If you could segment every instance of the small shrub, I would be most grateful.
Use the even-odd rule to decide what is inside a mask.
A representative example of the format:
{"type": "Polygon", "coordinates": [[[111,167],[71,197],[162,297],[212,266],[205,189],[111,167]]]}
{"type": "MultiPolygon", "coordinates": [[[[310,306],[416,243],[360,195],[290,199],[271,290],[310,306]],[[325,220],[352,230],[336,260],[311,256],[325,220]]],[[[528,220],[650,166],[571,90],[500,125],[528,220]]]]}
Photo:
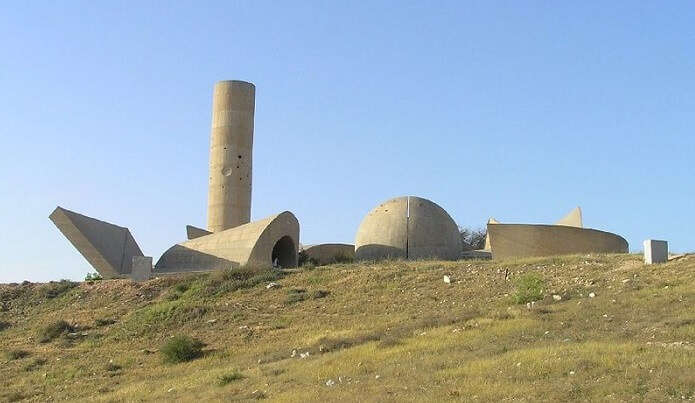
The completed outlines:
{"type": "Polygon", "coordinates": [[[298,254],[298,267],[307,266],[313,267],[317,265],[317,261],[309,256],[305,251],[301,250],[298,254]]]}
{"type": "Polygon", "coordinates": [[[330,292],[325,290],[316,290],[311,292],[311,298],[316,299],[324,298],[330,294],[330,292]]]}
{"type": "Polygon", "coordinates": [[[11,402],[15,402],[20,401],[26,398],[23,394],[19,392],[13,391],[14,392],[9,392],[3,393],[2,397],[4,401],[11,402]]]}
{"type": "Polygon", "coordinates": [[[109,318],[97,318],[95,321],[95,326],[100,327],[107,326],[116,323],[116,320],[109,318]]]}
{"type": "Polygon", "coordinates": [[[114,363],[115,362],[111,361],[106,365],[106,370],[109,372],[116,372],[122,369],[122,366],[119,365],[114,363]]]}
{"type": "Polygon", "coordinates": [[[352,263],[354,262],[354,258],[352,256],[348,256],[344,254],[340,253],[335,255],[332,259],[332,263],[336,263],[336,264],[340,263],[344,264],[348,263],[352,263]]]}
{"type": "Polygon", "coordinates": [[[294,303],[303,301],[307,299],[308,295],[305,289],[289,289],[287,292],[287,297],[285,301],[286,304],[292,304],[294,303]]]}
{"type": "Polygon", "coordinates": [[[528,273],[519,277],[516,281],[516,288],[515,293],[513,296],[514,301],[518,304],[523,304],[543,299],[543,294],[544,282],[542,278],[537,275],[532,273],[528,273]]]}
{"type": "Polygon", "coordinates": [[[13,349],[15,350],[10,350],[6,352],[6,356],[8,360],[16,360],[24,358],[29,356],[30,354],[29,352],[24,350],[18,349],[13,349]]]}
{"type": "Polygon", "coordinates": [[[170,339],[164,344],[160,350],[162,353],[166,362],[173,363],[178,363],[190,361],[201,356],[202,356],[202,349],[205,345],[202,341],[185,335],[179,335],[170,339]]]}
{"type": "Polygon", "coordinates": [[[41,358],[36,358],[24,367],[24,370],[28,372],[33,371],[46,364],[48,360],[41,358]]]}
{"type": "Polygon", "coordinates": [[[219,377],[218,383],[221,387],[222,386],[226,385],[234,381],[238,380],[243,379],[243,375],[239,372],[236,371],[231,373],[225,374],[219,377]]]}
{"type": "Polygon", "coordinates": [[[57,298],[78,285],[78,283],[67,280],[61,280],[57,282],[50,282],[46,284],[39,288],[39,292],[44,298],[49,299],[57,298]]]}
{"type": "Polygon", "coordinates": [[[51,341],[63,334],[72,332],[75,330],[73,326],[63,320],[59,320],[48,325],[40,329],[38,333],[38,338],[39,342],[44,343],[51,341]]]}
{"type": "Polygon", "coordinates": [[[0,331],[2,331],[9,328],[12,325],[8,322],[2,321],[0,321],[0,331]]]}
{"type": "Polygon", "coordinates": [[[93,282],[103,280],[103,278],[100,274],[95,272],[96,273],[88,273],[85,278],[85,281],[88,282],[93,282]]]}

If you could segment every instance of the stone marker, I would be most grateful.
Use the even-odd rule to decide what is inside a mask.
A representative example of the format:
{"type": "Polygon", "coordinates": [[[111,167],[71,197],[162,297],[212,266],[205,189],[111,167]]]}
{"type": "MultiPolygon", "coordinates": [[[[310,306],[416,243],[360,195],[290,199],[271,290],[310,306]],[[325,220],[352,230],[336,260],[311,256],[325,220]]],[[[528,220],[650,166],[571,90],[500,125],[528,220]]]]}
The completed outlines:
{"type": "Polygon", "coordinates": [[[132,280],[140,282],[148,280],[151,276],[152,270],[152,257],[140,256],[133,256],[132,261],[132,270],[130,276],[132,280]]]}
{"type": "Polygon", "coordinates": [[[664,263],[668,261],[668,245],[667,241],[659,240],[646,240],[643,242],[644,252],[644,260],[645,264],[664,263]]]}

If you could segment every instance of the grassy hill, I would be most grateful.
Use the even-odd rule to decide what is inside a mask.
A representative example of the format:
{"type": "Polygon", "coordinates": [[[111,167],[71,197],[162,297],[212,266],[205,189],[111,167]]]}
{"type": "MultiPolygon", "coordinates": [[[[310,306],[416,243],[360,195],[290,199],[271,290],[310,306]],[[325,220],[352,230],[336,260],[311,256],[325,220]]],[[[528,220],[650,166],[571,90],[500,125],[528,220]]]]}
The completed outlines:
{"type": "Polygon", "coordinates": [[[129,401],[146,400],[226,400],[269,399],[281,401],[503,400],[671,400],[695,398],[695,257],[688,256],[662,265],[644,266],[637,255],[584,255],[511,261],[393,261],[369,264],[339,264],[284,274],[252,270],[161,278],[142,283],[120,280],[72,283],[0,285],[0,399],[129,401]],[[205,343],[201,356],[183,363],[167,363],[161,347],[177,335],[189,335],[205,343]]]}

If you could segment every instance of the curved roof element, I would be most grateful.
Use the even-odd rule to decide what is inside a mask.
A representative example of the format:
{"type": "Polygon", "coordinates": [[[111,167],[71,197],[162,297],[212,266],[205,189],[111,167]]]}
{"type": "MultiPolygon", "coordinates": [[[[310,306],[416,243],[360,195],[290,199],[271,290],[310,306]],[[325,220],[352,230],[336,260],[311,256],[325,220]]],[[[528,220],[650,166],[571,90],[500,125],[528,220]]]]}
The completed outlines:
{"type": "Polygon", "coordinates": [[[612,233],[591,229],[587,229],[561,225],[504,224],[488,224],[487,229],[490,237],[493,259],[560,255],[584,253],[628,253],[628,242],[620,236],[612,233]]]}
{"type": "Polygon", "coordinates": [[[358,228],[355,244],[355,255],[357,259],[363,260],[405,257],[409,259],[434,258],[452,260],[457,259],[461,251],[460,236],[457,225],[447,212],[437,204],[429,200],[413,196],[393,198],[381,204],[368,213],[358,228]]]}
{"type": "Polygon", "coordinates": [[[222,231],[203,236],[174,245],[164,253],[156,264],[153,273],[162,272],[210,271],[248,265],[271,266],[275,257],[280,259],[280,264],[284,267],[293,267],[297,265],[297,248],[299,237],[299,222],[289,210],[277,215],[222,231]]]}
{"type": "Polygon", "coordinates": [[[340,261],[351,260],[355,258],[355,248],[353,244],[330,243],[324,243],[326,244],[306,245],[301,248],[303,252],[318,265],[323,265],[342,262],[340,261]]]}
{"type": "Polygon", "coordinates": [[[582,212],[580,207],[577,207],[571,211],[564,217],[555,223],[555,225],[571,226],[572,227],[583,228],[582,217],[582,212]]]}
{"type": "Polygon", "coordinates": [[[207,235],[212,234],[212,232],[203,229],[190,225],[186,225],[187,240],[188,239],[189,240],[201,237],[207,235]]]}

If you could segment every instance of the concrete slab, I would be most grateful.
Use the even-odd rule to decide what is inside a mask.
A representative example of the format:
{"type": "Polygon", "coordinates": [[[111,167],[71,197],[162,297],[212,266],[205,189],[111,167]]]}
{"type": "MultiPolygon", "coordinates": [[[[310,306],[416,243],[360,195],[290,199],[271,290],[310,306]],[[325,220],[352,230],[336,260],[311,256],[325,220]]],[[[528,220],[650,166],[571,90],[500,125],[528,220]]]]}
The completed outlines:
{"type": "Polygon", "coordinates": [[[148,280],[151,276],[152,272],[152,261],[153,261],[152,257],[140,256],[133,256],[132,261],[132,270],[130,276],[132,280],[140,282],[148,280]]]}
{"type": "Polygon", "coordinates": [[[58,206],[51,214],[49,218],[63,234],[103,278],[110,278],[123,277],[131,272],[132,260],[133,256],[143,256],[142,252],[128,229],[109,223],[76,213],[58,206]]]}
{"type": "Polygon", "coordinates": [[[212,234],[212,232],[194,226],[188,225],[186,227],[187,237],[188,241],[189,240],[201,237],[207,235],[212,234]]]}
{"type": "Polygon", "coordinates": [[[667,241],[659,240],[646,240],[643,242],[644,254],[644,261],[647,265],[659,263],[664,263],[668,261],[668,245],[667,241]]]}
{"type": "Polygon", "coordinates": [[[572,227],[583,228],[582,212],[580,207],[577,207],[571,211],[564,217],[555,223],[555,225],[571,226],[572,227]]]}

